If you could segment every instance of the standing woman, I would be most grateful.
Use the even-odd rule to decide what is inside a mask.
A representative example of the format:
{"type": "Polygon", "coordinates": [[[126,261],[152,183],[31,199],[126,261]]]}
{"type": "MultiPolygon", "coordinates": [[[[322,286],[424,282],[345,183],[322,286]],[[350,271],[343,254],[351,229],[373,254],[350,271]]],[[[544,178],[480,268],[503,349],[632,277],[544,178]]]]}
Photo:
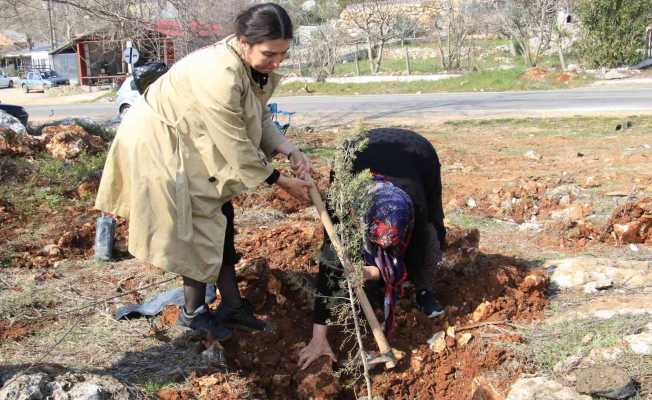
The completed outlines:
{"type": "Polygon", "coordinates": [[[286,57],[293,34],[292,23],[286,11],[276,4],[267,3],[252,6],[237,17],[235,34],[214,45],[196,51],[183,58],[148,88],[147,92],[125,116],[110,149],[97,196],[96,208],[129,219],[129,250],[135,257],[183,277],[185,304],[176,324],[209,333],[219,340],[226,340],[232,335],[227,326],[255,330],[264,330],[264,322],[256,318],[249,303],[240,297],[234,267],[237,260],[234,244],[234,212],[231,199],[244,191],[253,189],[262,183],[280,186],[294,197],[307,199],[307,181],[282,175],[267,161],[276,153],[284,153],[291,162],[295,175],[302,177],[311,170],[309,160],[278,131],[266,106],[281,77],[274,72],[286,57]],[[209,313],[205,301],[206,283],[216,282],[222,298],[217,314],[209,313]]]}

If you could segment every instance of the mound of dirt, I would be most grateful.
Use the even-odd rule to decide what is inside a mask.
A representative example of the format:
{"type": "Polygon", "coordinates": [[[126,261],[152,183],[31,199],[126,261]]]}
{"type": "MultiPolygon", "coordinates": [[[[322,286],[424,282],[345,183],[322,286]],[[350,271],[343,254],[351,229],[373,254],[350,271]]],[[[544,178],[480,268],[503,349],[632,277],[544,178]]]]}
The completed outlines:
{"type": "Polygon", "coordinates": [[[323,230],[318,222],[298,220],[282,223],[272,228],[263,227],[243,229],[236,237],[236,247],[246,261],[261,257],[266,259],[270,267],[282,270],[305,271],[316,265],[314,256],[323,239],[323,230]]]}
{"type": "Polygon", "coordinates": [[[9,129],[0,127],[0,156],[28,156],[34,154],[41,147],[39,141],[29,135],[16,133],[9,129]]]}
{"type": "MultiPolygon", "coordinates": [[[[51,267],[55,262],[66,259],[75,260],[92,257],[94,253],[95,230],[96,230],[95,220],[101,213],[96,210],[90,210],[83,207],[67,207],[49,213],[46,218],[46,224],[40,228],[46,232],[39,239],[29,242],[22,243],[14,246],[15,255],[11,260],[11,267],[28,268],[44,268],[51,267]]],[[[117,223],[114,246],[115,256],[119,258],[127,256],[128,223],[123,219],[119,218],[117,223]]],[[[12,235],[12,229],[0,232],[4,236],[12,235]]],[[[2,211],[0,211],[0,218],[2,218],[2,211]]],[[[20,228],[13,228],[14,231],[20,228]]]]}
{"type": "Polygon", "coordinates": [[[606,241],[611,240],[615,240],[618,244],[635,243],[641,243],[652,244],[652,198],[648,197],[636,202],[630,202],[622,205],[615,209],[602,234],[602,240],[606,241]]]}
{"type": "MultiPolygon", "coordinates": [[[[396,332],[391,341],[393,346],[409,355],[394,371],[378,371],[373,375],[374,386],[384,398],[400,399],[433,398],[447,400],[470,399],[471,381],[483,372],[496,370],[513,359],[513,354],[480,339],[480,333],[495,326],[506,328],[505,321],[529,321],[539,315],[547,303],[544,293],[549,283],[544,271],[532,271],[527,263],[519,259],[478,253],[477,248],[479,237],[478,231],[449,228],[451,235],[447,256],[465,266],[452,265],[439,271],[434,284],[437,295],[447,308],[446,317],[437,321],[425,317],[414,307],[414,288],[408,288],[397,304],[396,332]],[[446,341],[445,351],[437,353],[429,348],[427,341],[435,332],[448,329],[459,332],[446,341]]],[[[310,335],[312,322],[312,304],[303,296],[303,292],[312,290],[310,282],[316,266],[311,258],[322,240],[321,228],[313,221],[284,222],[273,229],[254,229],[238,236],[238,250],[245,250],[245,259],[237,266],[241,290],[253,304],[258,315],[273,322],[276,327],[275,332],[239,333],[239,339],[225,344],[229,365],[247,380],[249,387],[261,388],[269,398],[354,398],[353,394],[346,384],[351,377],[345,374],[339,381],[333,379],[328,360],[315,364],[313,373],[296,371],[298,352],[305,344],[310,335]],[[303,273],[310,279],[304,284],[297,284],[295,277],[303,273]]],[[[333,327],[332,346],[343,360],[350,345],[341,343],[345,333],[333,327]]],[[[520,367],[508,371],[499,383],[500,389],[506,389],[521,371],[520,367]]],[[[369,350],[375,348],[373,341],[369,338],[366,345],[369,350]]],[[[518,336],[507,337],[508,340],[519,340],[518,336]]],[[[363,387],[357,387],[356,392],[361,393],[363,387]]]]}
{"type": "Polygon", "coordinates": [[[290,214],[298,212],[306,208],[310,207],[310,203],[298,200],[276,185],[275,185],[270,189],[252,192],[247,192],[240,195],[233,200],[234,206],[239,208],[248,209],[264,206],[268,206],[281,211],[286,214],[290,214]]]}
{"type": "Polygon", "coordinates": [[[545,219],[550,217],[553,211],[570,204],[575,200],[575,195],[571,193],[564,196],[557,196],[555,192],[550,190],[553,184],[534,180],[519,181],[505,187],[496,189],[492,194],[479,196],[471,202],[464,199],[454,199],[456,204],[465,204],[475,213],[479,213],[497,218],[514,221],[519,224],[531,220],[534,216],[538,219],[545,219]]]}
{"type": "Polygon", "coordinates": [[[89,134],[80,125],[58,125],[44,127],[40,138],[49,154],[58,159],[63,160],[72,159],[76,157],[83,151],[94,154],[105,150],[106,146],[105,142],[101,137],[89,134]]]}

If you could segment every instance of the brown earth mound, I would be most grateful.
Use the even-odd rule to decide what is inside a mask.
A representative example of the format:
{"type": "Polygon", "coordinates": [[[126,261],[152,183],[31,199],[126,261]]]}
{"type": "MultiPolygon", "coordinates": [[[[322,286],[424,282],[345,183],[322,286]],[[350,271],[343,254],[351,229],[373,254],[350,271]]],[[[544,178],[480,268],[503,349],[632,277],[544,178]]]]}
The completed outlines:
{"type": "MultiPolygon", "coordinates": [[[[508,321],[529,321],[538,316],[547,303],[544,293],[549,282],[542,271],[532,271],[527,263],[515,258],[481,254],[469,258],[469,249],[477,246],[478,233],[474,231],[458,231],[451,229],[455,236],[447,255],[464,262],[465,268],[453,266],[441,270],[436,278],[435,289],[439,298],[447,307],[446,317],[437,321],[427,318],[414,307],[414,290],[407,287],[404,297],[398,301],[396,331],[391,344],[408,355],[394,371],[375,371],[373,379],[377,394],[394,399],[434,398],[446,400],[471,399],[471,382],[483,372],[496,370],[513,359],[513,355],[481,338],[481,333],[495,326],[506,330],[508,321]],[[426,343],[434,332],[457,327],[458,333],[446,341],[445,349],[437,354],[426,343]]],[[[299,372],[296,365],[299,349],[305,345],[311,334],[311,303],[304,293],[312,291],[312,283],[315,266],[311,256],[321,242],[321,230],[313,221],[285,222],[273,229],[254,229],[240,236],[238,249],[247,257],[237,266],[241,289],[254,305],[258,315],[273,322],[276,328],[274,332],[238,333],[238,340],[225,344],[231,371],[246,379],[251,387],[260,388],[270,398],[354,398],[353,392],[345,385],[350,378],[345,374],[340,381],[332,377],[327,360],[313,365],[314,373],[299,372]],[[297,275],[305,278],[304,284],[297,283],[297,275]]],[[[349,344],[342,344],[343,332],[333,327],[332,344],[341,359],[345,359],[349,344]]],[[[498,386],[504,391],[522,368],[507,369],[498,386]]],[[[204,390],[193,384],[191,392],[198,396],[204,390]]],[[[373,340],[367,339],[367,349],[374,349],[373,340]]],[[[361,393],[362,387],[357,385],[356,392],[361,393]]]]}
{"type": "Polygon", "coordinates": [[[606,241],[611,240],[615,240],[618,244],[633,243],[641,243],[652,244],[652,198],[646,198],[639,201],[626,203],[615,209],[602,235],[602,239],[606,241]]]}
{"type": "Polygon", "coordinates": [[[61,160],[71,159],[77,157],[83,150],[92,154],[105,150],[106,146],[104,141],[101,137],[88,134],[80,125],[58,125],[44,127],[40,138],[49,153],[54,157],[61,160]]]}

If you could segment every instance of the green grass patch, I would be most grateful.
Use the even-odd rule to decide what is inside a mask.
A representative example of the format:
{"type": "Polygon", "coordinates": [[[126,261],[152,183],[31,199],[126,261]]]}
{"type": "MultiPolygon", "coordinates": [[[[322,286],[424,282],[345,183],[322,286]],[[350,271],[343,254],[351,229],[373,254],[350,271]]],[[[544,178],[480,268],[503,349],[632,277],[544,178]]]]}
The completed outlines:
{"type": "MultiPolygon", "coordinates": [[[[423,74],[434,74],[442,72],[441,62],[439,58],[420,59],[414,58],[410,58],[411,73],[416,75],[423,74]]],[[[380,72],[387,74],[402,74],[407,72],[405,59],[385,59],[381,65],[380,72]]],[[[334,76],[338,77],[345,76],[356,76],[355,61],[336,64],[334,76]]],[[[368,59],[358,61],[360,75],[371,75],[368,59]]]]}
{"type": "Polygon", "coordinates": [[[632,116],[624,118],[576,116],[578,117],[554,118],[507,118],[485,119],[463,119],[446,121],[444,125],[456,128],[468,129],[472,131],[478,129],[497,129],[504,130],[508,128],[513,135],[526,134],[536,134],[536,136],[558,136],[571,137],[575,136],[588,137],[601,137],[618,133],[615,129],[618,124],[622,124],[624,120],[632,122],[633,126],[627,133],[637,133],[646,132],[652,128],[652,118],[645,116],[632,116]],[[518,131],[523,128],[523,132],[518,131]]]}
{"type": "Polygon", "coordinates": [[[319,95],[374,94],[385,94],[451,92],[496,91],[547,90],[584,86],[591,81],[587,76],[579,76],[565,83],[558,82],[553,78],[536,81],[520,79],[525,69],[521,68],[514,68],[506,70],[492,70],[470,73],[460,77],[434,81],[390,82],[351,83],[344,84],[332,83],[311,83],[307,84],[296,82],[281,85],[277,91],[277,95],[306,95],[306,86],[312,94],[319,95]]]}
{"type": "Polygon", "coordinates": [[[308,146],[304,147],[300,146],[301,150],[310,157],[317,157],[330,160],[334,158],[336,149],[332,147],[308,146]]]}

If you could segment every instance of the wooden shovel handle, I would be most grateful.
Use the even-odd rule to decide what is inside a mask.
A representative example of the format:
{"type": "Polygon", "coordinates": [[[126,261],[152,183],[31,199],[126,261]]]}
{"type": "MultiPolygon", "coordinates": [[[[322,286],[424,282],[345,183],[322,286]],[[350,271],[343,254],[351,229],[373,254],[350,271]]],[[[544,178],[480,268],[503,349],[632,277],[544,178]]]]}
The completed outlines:
{"type": "MultiPolygon", "coordinates": [[[[335,228],[318,191],[314,183],[312,183],[309,193],[312,201],[319,214],[320,219],[329,237],[344,268],[344,272],[347,277],[354,268],[346,256],[340,243],[335,233],[335,228]]],[[[380,353],[385,354],[392,354],[392,350],[388,342],[372,308],[362,286],[356,285],[354,289],[366,318],[371,328],[375,340],[379,348],[380,353]]]]}

